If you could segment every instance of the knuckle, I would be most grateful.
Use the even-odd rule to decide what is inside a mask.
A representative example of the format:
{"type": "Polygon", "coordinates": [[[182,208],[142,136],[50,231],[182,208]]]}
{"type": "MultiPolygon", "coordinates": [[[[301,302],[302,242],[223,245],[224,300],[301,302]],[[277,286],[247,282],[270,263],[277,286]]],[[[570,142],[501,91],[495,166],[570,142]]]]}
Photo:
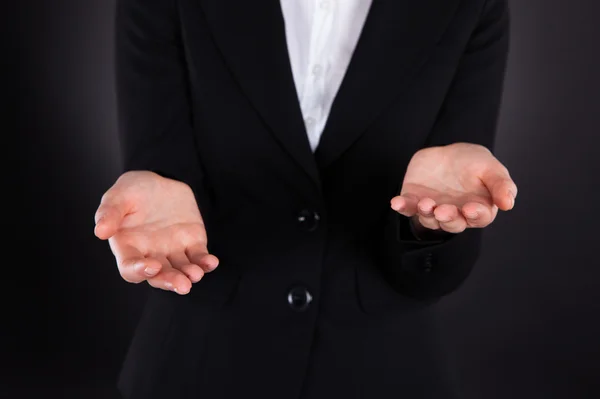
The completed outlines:
{"type": "Polygon", "coordinates": [[[177,244],[176,244],[178,247],[183,246],[185,246],[192,241],[192,235],[190,231],[185,227],[177,226],[171,230],[171,235],[173,239],[177,244]]]}
{"type": "Polygon", "coordinates": [[[175,180],[170,180],[170,181],[177,189],[187,193],[188,194],[192,194],[193,196],[193,191],[191,187],[188,184],[181,181],[175,180]]]}
{"type": "Polygon", "coordinates": [[[101,204],[107,205],[106,204],[110,203],[115,196],[115,190],[117,190],[113,187],[110,187],[106,192],[105,191],[101,197],[101,204]]]}
{"type": "Polygon", "coordinates": [[[464,230],[464,227],[460,225],[455,224],[451,224],[451,225],[442,227],[444,230],[451,233],[458,233],[464,230]]]}
{"type": "Polygon", "coordinates": [[[422,215],[419,219],[420,223],[425,227],[430,228],[438,228],[439,224],[435,221],[435,219],[427,217],[422,217],[422,215]]]}
{"type": "Polygon", "coordinates": [[[133,284],[137,284],[141,282],[140,278],[135,278],[130,275],[127,273],[125,273],[121,272],[121,276],[123,280],[129,283],[133,284]]]}
{"type": "Polygon", "coordinates": [[[121,232],[120,232],[116,234],[116,241],[118,241],[119,245],[123,247],[131,246],[132,247],[139,247],[140,241],[140,237],[133,234],[128,234],[121,232]]]}
{"type": "Polygon", "coordinates": [[[489,223],[488,219],[483,217],[481,217],[477,219],[472,221],[469,221],[468,225],[474,227],[484,227],[488,225],[489,223]]]}
{"type": "Polygon", "coordinates": [[[196,242],[201,244],[205,244],[206,242],[206,236],[204,228],[204,226],[200,224],[193,224],[188,231],[189,237],[188,237],[191,241],[196,242]]]}
{"type": "Polygon", "coordinates": [[[129,283],[137,284],[145,279],[144,274],[143,276],[143,271],[137,271],[135,268],[135,264],[130,262],[121,262],[117,264],[120,276],[124,280],[129,283]]]}
{"type": "Polygon", "coordinates": [[[148,285],[154,288],[162,288],[162,286],[160,282],[158,280],[154,279],[149,279],[145,281],[149,284],[148,285]]]}
{"type": "Polygon", "coordinates": [[[132,170],[130,170],[123,173],[117,178],[116,183],[120,183],[126,181],[135,177],[140,174],[140,171],[132,170]]]}
{"type": "Polygon", "coordinates": [[[190,234],[195,238],[199,238],[200,239],[204,238],[205,232],[204,226],[201,224],[197,223],[192,225],[191,225],[189,229],[190,234]]]}
{"type": "Polygon", "coordinates": [[[137,249],[143,252],[148,246],[149,239],[142,234],[130,232],[119,232],[115,234],[115,242],[119,248],[123,248],[130,247],[137,249]]]}
{"type": "Polygon", "coordinates": [[[100,203],[102,204],[99,206],[99,210],[100,209],[106,206],[107,203],[110,202],[111,194],[110,195],[108,191],[101,196],[100,203]]]}

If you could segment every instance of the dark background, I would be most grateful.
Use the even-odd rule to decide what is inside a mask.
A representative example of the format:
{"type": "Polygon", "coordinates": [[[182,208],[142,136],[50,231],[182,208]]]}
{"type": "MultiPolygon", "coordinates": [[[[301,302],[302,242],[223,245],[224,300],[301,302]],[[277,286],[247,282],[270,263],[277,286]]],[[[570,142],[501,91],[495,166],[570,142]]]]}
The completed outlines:
{"type": "MultiPolygon", "coordinates": [[[[145,296],[144,286],[130,285],[121,280],[107,244],[93,237],[93,216],[102,194],[121,173],[115,121],[112,61],[112,20],[114,0],[20,0],[18,12],[1,25],[10,28],[2,58],[9,71],[2,74],[3,154],[8,163],[3,169],[5,211],[2,222],[6,235],[2,278],[2,338],[0,398],[33,398],[44,392],[64,398],[117,398],[113,385],[145,296]]],[[[513,0],[512,5],[513,39],[496,151],[520,187],[515,210],[501,216],[486,230],[485,249],[477,268],[464,287],[441,303],[448,344],[457,351],[460,373],[470,398],[600,398],[600,262],[598,258],[600,211],[598,205],[600,161],[600,2],[596,0],[513,0]]]]}

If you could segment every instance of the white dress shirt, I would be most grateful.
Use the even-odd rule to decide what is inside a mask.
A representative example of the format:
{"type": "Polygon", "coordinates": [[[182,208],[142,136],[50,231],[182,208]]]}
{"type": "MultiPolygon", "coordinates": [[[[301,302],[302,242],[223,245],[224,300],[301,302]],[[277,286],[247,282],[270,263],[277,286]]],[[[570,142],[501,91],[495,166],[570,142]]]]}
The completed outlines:
{"type": "Polygon", "coordinates": [[[351,59],[371,4],[371,0],[280,0],[285,22],[286,37],[292,70],[299,101],[311,147],[315,152],[325,125],[334,99],[351,59]]]}

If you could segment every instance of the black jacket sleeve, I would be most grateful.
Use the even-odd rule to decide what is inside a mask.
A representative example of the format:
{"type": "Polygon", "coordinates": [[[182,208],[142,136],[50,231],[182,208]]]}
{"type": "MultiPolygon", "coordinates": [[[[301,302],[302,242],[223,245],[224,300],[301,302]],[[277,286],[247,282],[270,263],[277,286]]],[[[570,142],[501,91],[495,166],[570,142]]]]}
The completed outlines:
{"type": "MultiPolygon", "coordinates": [[[[493,151],[497,122],[502,94],[509,44],[509,13],[507,0],[486,0],[478,25],[472,34],[435,125],[428,138],[426,147],[446,145],[458,142],[466,142],[480,144],[493,151]]],[[[417,241],[411,233],[407,218],[390,209],[384,234],[385,240],[382,252],[384,269],[390,282],[399,291],[416,297],[433,298],[445,295],[455,290],[468,276],[479,256],[483,229],[470,228],[461,233],[448,235],[436,241],[417,241]]]]}
{"type": "Polygon", "coordinates": [[[175,0],[117,0],[115,24],[115,63],[118,124],[124,170],[149,170],[166,177],[186,183],[192,188],[198,203],[202,202],[205,194],[201,188],[203,173],[193,133],[188,78],[175,0]]]}

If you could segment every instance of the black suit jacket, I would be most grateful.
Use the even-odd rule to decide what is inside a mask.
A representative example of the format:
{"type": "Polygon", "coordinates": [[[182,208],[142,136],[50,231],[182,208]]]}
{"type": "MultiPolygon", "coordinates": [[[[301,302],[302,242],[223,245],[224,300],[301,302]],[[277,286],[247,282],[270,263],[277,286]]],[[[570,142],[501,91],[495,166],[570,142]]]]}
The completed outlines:
{"type": "Polygon", "coordinates": [[[492,149],[508,49],[508,13],[506,0],[374,0],[351,63],[336,98],[316,153],[311,152],[297,98],[286,47],[283,15],[278,0],[119,0],[116,19],[117,95],[125,170],[150,170],[188,184],[193,190],[206,224],[209,250],[221,259],[219,267],[194,286],[187,296],[152,289],[118,383],[125,398],[237,398],[243,395],[260,398],[449,398],[457,396],[437,341],[431,315],[433,302],[457,289],[470,273],[480,251],[481,229],[471,229],[438,242],[418,242],[411,236],[406,219],[390,209],[390,199],[399,193],[404,174],[412,155],[421,148],[460,142],[478,143],[492,149]]]}

